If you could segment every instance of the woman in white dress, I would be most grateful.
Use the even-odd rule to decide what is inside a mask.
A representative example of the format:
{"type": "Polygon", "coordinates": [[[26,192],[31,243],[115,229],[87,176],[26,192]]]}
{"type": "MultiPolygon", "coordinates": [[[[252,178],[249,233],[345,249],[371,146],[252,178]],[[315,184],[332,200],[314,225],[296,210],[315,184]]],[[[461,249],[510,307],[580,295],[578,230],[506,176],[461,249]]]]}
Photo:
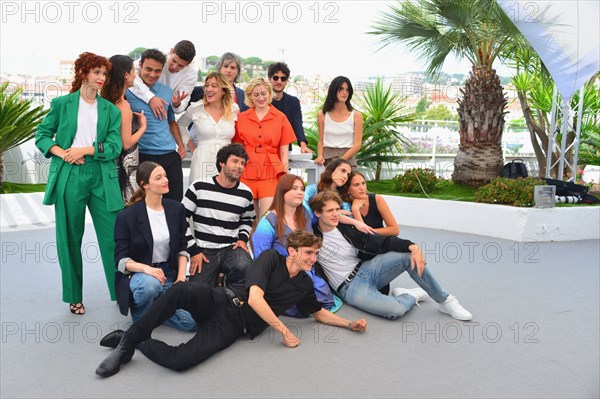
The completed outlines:
{"type": "Polygon", "coordinates": [[[235,132],[235,124],[239,110],[238,106],[233,102],[233,89],[225,76],[217,71],[206,76],[204,88],[204,96],[202,102],[193,103],[179,119],[177,123],[184,143],[192,153],[189,182],[191,185],[194,181],[209,179],[218,174],[216,166],[216,155],[219,149],[226,145],[230,144],[235,132]],[[197,146],[191,141],[188,127],[192,122],[197,136],[197,146]]]}

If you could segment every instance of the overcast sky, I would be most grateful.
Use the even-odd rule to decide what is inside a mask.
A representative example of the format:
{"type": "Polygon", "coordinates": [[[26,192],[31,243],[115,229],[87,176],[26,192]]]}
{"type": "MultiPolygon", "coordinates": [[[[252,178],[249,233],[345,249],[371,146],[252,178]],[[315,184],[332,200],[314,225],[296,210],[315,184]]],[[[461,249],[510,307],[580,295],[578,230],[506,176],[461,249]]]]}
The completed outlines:
{"type": "MultiPolygon", "coordinates": [[[[1,59],[0,68],[2,72],[40,75],[58,74],[60,59],[74,60],[84,50],[108,56],[127,53],[137,47],[155,47],[167,52],[178,40],[187,39],[195,43],[198,56],[220,55],[227,51],[238,52],[242,57],[257,56],[265,60],[285,60],[290,66],[293,75],[345,75],[354,78],[358,77],[391,75],[425,69],[414,54],[404,52],[401,46],[389,46],[379,51],[379,37],[365,34],[381,12],[388,9],[389,1],[193,1],[107,1],[75,1],[39,2],[1,1],[2,15],[0,38],[1,59]]],[[[468,73],[469,65],[450,60],[443,69],[450,73],[468,73]]]]}

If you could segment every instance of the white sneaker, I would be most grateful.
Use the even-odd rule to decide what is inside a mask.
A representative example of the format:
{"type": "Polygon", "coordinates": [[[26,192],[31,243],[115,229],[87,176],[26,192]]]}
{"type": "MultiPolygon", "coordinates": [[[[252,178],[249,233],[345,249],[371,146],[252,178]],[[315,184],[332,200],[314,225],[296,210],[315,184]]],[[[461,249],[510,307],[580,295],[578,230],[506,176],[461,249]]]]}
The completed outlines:
{"type": "Polygon", "coordinates": [[[420,302],[426,301],[430,298],[426,291],[419,287],[410,289],[399,287],[392,290],[392,294],[394,297],[398,296],[402,294],[407,294],[414,297],[418,306],[419,301],[420,302]]]}
{"type": "Polygon", "coordinates": [[[471,313],[466,310],[458,301],[454,296],[448,295],[447,299],[443,303],[439,304],[439,311],[447,314],[456,319],[466,321],[473,319],[471,313]]]}

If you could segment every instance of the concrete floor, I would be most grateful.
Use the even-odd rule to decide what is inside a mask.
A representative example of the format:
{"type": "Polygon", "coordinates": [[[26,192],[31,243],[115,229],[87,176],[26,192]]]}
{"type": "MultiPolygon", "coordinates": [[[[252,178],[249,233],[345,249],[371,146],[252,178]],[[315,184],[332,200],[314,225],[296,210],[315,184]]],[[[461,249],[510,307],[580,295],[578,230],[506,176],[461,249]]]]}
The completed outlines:
{"type": "MultiPolygon", "coordinates": [[[[474,316],[472,322],[461,322],[439,312],[434,302],[423,303],[399,320],[390,321],[366,314],[345,304],[339,314],[349,319],[367,317],[368,331],[362,335],[317,324],[312,320],[284,319],[295,327],[303,343],[296,349],[286,349],[270,329],[252,342],[244,338],[199,366],[180,374],[153,364],[139,352],[116,376],[102,380],[93,371],[110,352],[98,345],[100,338],[111,330],[128,326],[128,319],[120,315],[115,304],[109,301],[91,223],[84,238],[86,315],[73,316],[61,299],[60,277],[52,227],[4,230],[1,235],[1,291],[0,394],[1,398],[28,397],[182,397],[313,397],[558,398],[600,397],[599,277],[600,240],[555,243],[525,244],[472,235],[405,227],[400,235],[421,244],[427,255],[429,268],[448,291],[456,296],[474,316]]],[[[185,341],[189,335],[161,326],[154,336],[173,343],[185,341]]],[[[416,285],[404,274],[392,283],[410,288],[416,285]]]]}

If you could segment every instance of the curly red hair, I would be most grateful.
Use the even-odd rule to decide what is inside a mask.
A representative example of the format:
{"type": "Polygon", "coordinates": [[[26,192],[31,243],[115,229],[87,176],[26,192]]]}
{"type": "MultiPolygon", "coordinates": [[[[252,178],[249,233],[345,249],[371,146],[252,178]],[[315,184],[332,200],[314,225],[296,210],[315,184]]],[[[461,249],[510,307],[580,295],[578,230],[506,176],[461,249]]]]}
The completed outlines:
{"type": "Polygon", "coordinates": [[[107,70],[107,74],[110,70],[112,65],[110,61],[105,57],[97,55],[89,52],[85,52],[80,54],[74,65],[75,73],[75,77],[72,83],[71,93],[79,90],[86,75],[94,68],[104,66],[107,70]]]}

